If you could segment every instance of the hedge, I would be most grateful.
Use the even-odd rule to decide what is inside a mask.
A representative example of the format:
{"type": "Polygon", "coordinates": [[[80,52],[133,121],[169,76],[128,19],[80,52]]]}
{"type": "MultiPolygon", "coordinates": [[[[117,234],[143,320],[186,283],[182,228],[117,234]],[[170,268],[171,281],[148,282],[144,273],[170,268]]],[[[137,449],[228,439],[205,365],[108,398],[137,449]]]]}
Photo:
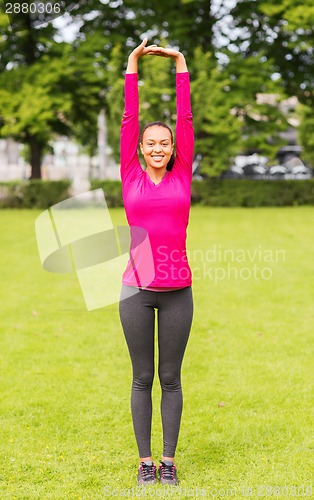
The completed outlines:
{"type": "Polygon", "coordinates": [[[71,181],[67,180],[50,181],[46,180],[34,179],[35,180],[23,181],[0,182],[0,208],[41,208],[45,209],[53,205],[70,197],[70,191],[71,181]]]}
{"type": "Polygon", "coordinates": [[[278,206],[309,205],[314,204],[314,179],[304,180],[266,180],[232,179],[212,179],[204,181],[193,181],[192,186],[192,203],[198,203],[202,205],[221,206],[239,206],[245,207],[278,206]]]}
{"type": "MultiPolygon", "coordinates": [[[[192,180],[192,190],[191,203],[209,206],[223,206],[228,207],[237,206],[248,207],[273,206],[314,205],[314,179],[304,180],[271,180],[227,179],[214,178],[206,180],[192,180]]],[[[91,183],[91,189],[103,188],[108,207],[112,207],[123,206],[120,181],[94,180],[91,183]]]]}
{"type": "MultiPolygon", "coordinates": [[[[230,207],[237,206],[248,207],[273,206],[314,205],[314,179],[304,180],[261,180],[227,179],[214,178],[206,180],[192,180],[191,204],[198,204],[206,206],[221,206],[230,207]]],[[[47,208],[71,196],[69,180],[52,181],[40,180],[24,181],[0,182],[0,208],[47,208]]],[[[104,180],[91,180],[90,190],[102,188],[104,192],[108,207],[123,207],[120,181],[104,180]]]]}
{"type": "Polygon", "coordinates": [[[91,190],[102,188],[104,192],[105,197],[108,207],[123,207],[122,192],[122,186],[121,181],[117,180],[103,180],[93,179],[90,184],[91,190]]]}

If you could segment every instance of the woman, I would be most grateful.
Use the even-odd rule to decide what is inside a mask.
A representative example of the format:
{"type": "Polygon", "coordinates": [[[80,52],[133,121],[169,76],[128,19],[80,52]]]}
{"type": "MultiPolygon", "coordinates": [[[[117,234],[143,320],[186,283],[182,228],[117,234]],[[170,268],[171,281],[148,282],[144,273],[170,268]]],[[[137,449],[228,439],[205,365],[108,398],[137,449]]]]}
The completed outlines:
{"type": "Polygon", "coordinates": [[[131,402],[133,425],[139,451],[140,463],[138,470],[138,484],[156,483],[156,468],[151,454],[152,387],[154,375],[154,339],[155,309],[157,309],[159,358],[158,371],[162,391],[161,410],[163,433],[163,453],[159,468],[159,477],[162,484],[178,484],[178,478],[174,458],[179,432],[182,411],[181,366],[191,327],[193,314],[192,277],[186,254],[186,230],[189,218],[194,140],[190,99],[189,75],[184,57],[179,51],[154,45],[146,46],[147,38],[129,55],[125,79],[125,106],[121,130],[121,176],[125,211],[131,230],[131,247],[130,258],[122,279],[122,287],[119,307],[120,317],[132,363],[133,375],[131,402]],[[174,158],[174,143],[171,129],[162,122],[152,122],[144,128],[139,145],[147,167],[144,171],[140,164],[137,152],[139,137],[138,61],[144,54],[172,58],[176,64],[176,96],[177,112],[176,135],[176,154],[174,158]]]}

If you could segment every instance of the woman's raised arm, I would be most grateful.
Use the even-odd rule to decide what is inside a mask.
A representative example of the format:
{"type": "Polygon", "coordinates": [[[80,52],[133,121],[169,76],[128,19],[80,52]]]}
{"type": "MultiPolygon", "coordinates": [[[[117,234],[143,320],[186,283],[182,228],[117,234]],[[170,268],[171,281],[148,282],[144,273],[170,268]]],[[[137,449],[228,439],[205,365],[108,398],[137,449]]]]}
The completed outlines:
{"type": "Polygon", "coordinates": [[[130,181],[142,172],[137,152],[139,137],[139,107],[138,84],[138,60],[145,55],[153,55],[170,58],[174,60],[176,64],[176,94],[177,112],[176,135],[176,159],[174,167],[180,175],[182,174],[189,179],[192,177],[192,166],[194,146],[194,136],[190,98],[190,86],[188,70],[185,59],[182,53],[174,49],[160,47],[154,44],[147,46],[147,38],[145,38],[141,44],[135,48],[129,56],[125,77],[125,106],[122,121],[120,140],[121,162],[121,175],[122,183],[130,181]]]}
{"type": "Polygon", "coordinates": [[[190,93],[190,82],[188,70],[184,55],[180,52],[174,49],[158,47],[151,47],[150,53],[159,56],[172,58],[176,63],[176,109],[177,113],[176,130],[176,158],[173,170],[176,170],[178,174],[182,176],[190,182],[192,178],[192,166],[194,151],[194,135],[193,122],[190,93]]]}
{"type": "Polygon", "coordinates": [[[138,157],[137,151],[139,139],[139,106],[138,83],[138,78],[137,74],[138,68],[138,62],[141,57],[150,53],[152,46],[146,47],[147,41],[146,37],[141,44],[133,50],[128,59],[128,63],[125,78],[124,94],[125,100],[124,111],[122,119],[122,124],[120,134],[120,150],[121,176],[122,184],[132,181],[142,170],[138,157]]]}

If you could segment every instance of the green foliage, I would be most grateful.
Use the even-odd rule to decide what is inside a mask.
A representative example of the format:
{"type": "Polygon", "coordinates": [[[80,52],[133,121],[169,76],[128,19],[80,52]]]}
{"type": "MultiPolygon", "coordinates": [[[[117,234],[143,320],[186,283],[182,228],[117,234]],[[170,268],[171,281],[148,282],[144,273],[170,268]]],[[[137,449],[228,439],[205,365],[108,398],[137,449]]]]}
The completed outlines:
{"type": "MultiPolygon", "coordinates": [[[[314,107],[313,10],[312,0],[280,0],[276,3],[266,0],[236,2],[228,21],[228,30],[223,31],[224,15],[230,8],[222,3],[220,7],[208,0],[169,0],[166,4],[159,1],[130,0],[126,2],[91,0],[77,3],[69,15],[73,22],[81,23],[78,35],[72,44],[58,42],[52,22],[35,29],[31,22],[25,31],[15,32],[10,29],[7,15],[0,14],[0,137],[10,136],[27,145],[34,176],[40,175],[40,161],[50,142],[57,133],[75,138],[91,156],[97,148],[97,115],[103,107],[107,113],[108,138],[115,160],[119,162],[119,134],[123,104],[123,75],[128,55],[145,32],[150,36],[149,43],[168,44],[179,49],[185,54],[191,75],[197,153],[202,153],[207,176],[216,175],[228,166],[230,157],[238,153],[257,151],[273,159],[282,142],[278,134],[288,126],[277,106],[257,103],[256,96],[260,93],[277,94],[279,100],[284,97],[294,95],[313,111],[314,107]],[[220,28],[224,37],[219,37],[220,28]]],[[[170,60],[146,57],[140,64],[141,125],[157,119],[165,120],[172,128],[175,122],[174,77],[173,65],[170,60]]],[[[310,158],[309,148],[311,141],[300,130],[306,158],[310,158]]],[[[0,7],[4,7],[4,1],[0,0],[0,7]]]]}
{"type": "Polygon", "coordinates": [[[240,2],[236,2],[236,6],[232,9],[233,22],[231,28],[233,47],[237,47],[237,52],[247,57],[263,50],[266,60],[271,59],[274,63],[275,70],[281,75],[283,87],[288,95],[297,95],[302,102],[313,102],[314,75],[313,44],[314,24],[313,20],[314,12],[312,0],[280,0],[274,3],[270,0],[255,0],[253,6],[251,0],[243,0],[240,2]],[[238,32],[234,35],[236,28],[241,28],[238,32]]]}
{"type": "Polygon", "coordinates": [[[103,189],[106,201],[108,207],[123,207],[122,192],[122,185],[120,181],[103,180],[99,180],[93,179],[95,180],[91,180],[90,187],[91,190],[99,189],[99,188],[103,189]]]}
{"type": "Polygon", "coordinates": [[[122,71],[125,64],[125,56],[121,44],[117,44],[112,50],[110,60],[108,66],[107,78],[108,84],[106,95],[106,109],[108,137],[108,142],[113,152],[113,157],[118,164],[120,160],[120,131],[124,102],[124,79],[122,71]]]}
{"type": "Polygon", "coordinates": [[[247,207],[280,206],[309,205],[314,205],[314,180],[255,180],[233,179],[210,179],[202,181],[192,181],[192,204],[199,204],[207,206],[217,206],[234,207],[238,206],[247,207]]]}
{"type": "MultiPolygon", "coordinates": [[[[314,180],[262,180],[210,178],[202,181],[192,180],[192,190],[191,201],[193,205],[236,207],[237,206],[247,207],[280,206],[314,205],[314,180]]],[[[121,191],[122,186],[120,181],[113,181],[91,180],[91,189],[95,189],[102,188],[104,192],[107,203],[109,207],[123,207],[121,191]]]]}
{"type": "MultiPolygon", "coordinates": [[[[51,121],[53,121],[54,104],[50,105],[49,90],[45,89],[40,80],[45,71],[48,53],[54,48],[53,36],[56,31],[50,23],[38,29],[34,28],[32,18],[24,15],[25,29],[18,31],[11,29],[8,19],[1,18],[0,23],[0,86],[1,90],[0,95],[0,137],[10,136],[23,143],[29,145],[30,159],[32,166],[32,177],[40,177],[40,168],[43,152],[51,134],[51,121]]],[[[4,8],[5,2],[0,0],[0,9],[4,8]]]]}
{"type": "Polygon", "coordinates": [[[279,148],[284,142],[280,137],[280,132],[287,129],[288,124],[286,118],[280,110],[278,104],[284,96],[280,79],[275,81],[271,78],[274,68],[272,61],[265,59],[263,52],[253,56],[249,56],[243,59],[242,55],[230,54],[229,62],[224,71],[229,80],[227,97],[228,96],[232,113],[236,115],[241,123],[241,129],[240,146],[243,152],[258,152],[272,159],[275,158],[279,148]],[[275,104],[258,101],[258,94],[269,94],[277,99],[275,104]]]}
{"type": "Polygon", "coordinates": [[[148,4],[147,0],[128,0],[124,2],[90,0],[86,2],[79,2],[72,14],[77,15],[83,24],[80,30],[83,36],[96,35],[98,42],[97,50],[103,52],[106,58],[110,59],[110,52],[115,45],[121,43],[128,52],[138,44],[141,34],[148,33],[152,43],[160,44],[166,36],[170,43],[179,47],[187,55],[192,53],[191,47],[199,45],[204,49],[211,50],[213,39],[213,29],[215,18],[212,13],[210,0],[195,0],[191,1],[181,0],[169,0],[165,3],[159,0],[151,0],[148,4]],[[91,19],[82,17],[92,11],[96,11],[98,15],[91,19]]]}
{"type": "Polygon", "coordinates": [[[97,122],[97,110],[100,106],[99,97],[99,85],[100,79],[86,65],[68,44],[59,44],[54,49],[54,55],[43,55],[40,62],[36,62],[26,68],[18,67],[0,75],[0,83],[2,90],[0,96],[2,123],[1,134],[4,138],[9,135],[18,140],[25,140],[27,134],[34,136],[46,145],[53,133],[68,135],[75,133],[76,137],[92,137],[95,151],[95,129],[97,122]]]}
{"type": "Polygon", "coordinates": [[[191,90],[195,137],[195,153],[201,153],[203,158],[202,164],[207,166],[202,168],[202,173],[211,176],[215,176],[228,167],[229,158],[239,151],[241,122],[231,113],[231,105],[229,95],[226,90],[230,82],[227,75],[222,73],[220,69],[217,67],[214,59],[210,53],[204,53],[200,47],[194,51],[193,68],[194,77],[191,83],[191,90]]]}
{"type": "Polygon", "coordinates": [[[230,55],[228,66],[223,67],[218,66],[212,55],[197,48],[194,52],[192,71],[194,76],[192,82],[192,97],[196,143],[195,151],[202,154],[203,160],[202,173],[208,176],[215,176],[227,168],[230,158],[241,152],[258,152],[271,158],[275,157],[279,147],[283,143],[278,134],[288,126],[286,120],[276,105],[257,103],[257,93],[276,93],[278,101],[283,93],[279,82],[274,82],[271,78],[272,66],[269,62],[263,63],[261,54],[242,60],[238,55],[230,55]]]}
{"type": "Polygon", "coordinates": [[[300,105],[299,109],[300,125],[298,130],[299,134],[299,141],[302,146],[303,150],[302,156],[305,162],[307,162],[314,167],[314,117],[313,108],[305,105],[300,105]]]}
{"type": "MultiPolygon", "coordinates": [[[[139,86],[140,108],[140,123],[142,128],[148,123],[154,121],[163,121],[173,128],[175,125],[175,80],[171,76],[171,72],[174,68],[174,62],[169,58],[150,56],[146,56],[141,62],[139,70],[139,86]]],[[[162,46],[168,46],[167,41],[163,41],[162,46]]]]}
{"type": "Polygon", "coordinates": [[[0,208],[47,208],[68,198],[70,195],[69,191],[71,183],[69,180],[51,181],[34,179],[29,181],[22,181],[0,182],[0,208]]]}
{"type": "Polygon", "coordinates": [[[50,140],[57,134],[75,137],[85,148],[89,154],[95,153],[97,142],[97,115],[103,104],[101,97],[101,90],[104,85],[102,72],[96,55],[87,52],[84,43],[79,47],[65,43],[57,43],[53,38],[55,30],[50,23],[49,27],[33,28],[31,22],[29,27],[23,31],[15,33],[6,26],[0,26],[0,89],[0,138],[9,136],[29,146],[30,155],[29,160],[33,166],[32,177],[40,177],[40,165],[43,154],[50,140]]]}

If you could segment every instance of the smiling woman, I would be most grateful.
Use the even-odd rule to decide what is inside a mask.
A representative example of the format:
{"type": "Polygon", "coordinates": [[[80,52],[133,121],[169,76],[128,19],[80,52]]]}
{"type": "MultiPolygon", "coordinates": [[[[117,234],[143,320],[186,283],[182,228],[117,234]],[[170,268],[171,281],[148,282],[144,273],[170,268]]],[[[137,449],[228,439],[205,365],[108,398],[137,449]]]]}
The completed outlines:
{"type": "Polygon", "coordinates": [[[159,479],[162,484],[178,484],[177,474],[174,457],[178,439],[182,409],[181,367],[190,332],[193,314],[192,276],[186,254],[186,240],[191,198],[192,165],[194,144],[194,137],[190,99],[190,80],[184,56],[178,51],[153,45],[146,47],[147,38],[129,55],[125,81],[125,105],[121,130],[121,175],[124,206],[131,231],[130,258],[123,276],[119,308],[121,322],[132,362],[133,374],[131,405],[133,422],[139,453],[138,484],[156,483],[156,469],[151,454],[152,387],[155,369],[154,364],[154,344],[155,310],[157,308],[159,357],[158,372],[162,390],[161,411],[163,430],[163,453],[159,468],[159,479]],[[150,122],[144,129],[139,143],[146,165],[146,170],[142,169],[137,153],[139,137],[138,61],[144,54],[172,58],[176,64],[176,104],[177,112],[176,135],[176,154],[174,158],[174,144],[172,131],[164,122],[150,122]],[[145,243],[138,238],[138,228],[144,229],[147,236],[145,243]],[[162,246],[168,250],[167,263],[158,250],[162,246]]]}
{"type": "Polygon", "coordinates": [[[174,162],[174,156],[173,151],[174,147],[172,131],[169,126],[164,123],[159,121],[155,121],[146,125],[143,130],[140,146],[145,161],[147,166],[147,173],[152,179],[157,173],[156,169],[163,172],[163,175],[165,175],[164,169],[165,165],[168,172],[172,169],[174,162]]]}

